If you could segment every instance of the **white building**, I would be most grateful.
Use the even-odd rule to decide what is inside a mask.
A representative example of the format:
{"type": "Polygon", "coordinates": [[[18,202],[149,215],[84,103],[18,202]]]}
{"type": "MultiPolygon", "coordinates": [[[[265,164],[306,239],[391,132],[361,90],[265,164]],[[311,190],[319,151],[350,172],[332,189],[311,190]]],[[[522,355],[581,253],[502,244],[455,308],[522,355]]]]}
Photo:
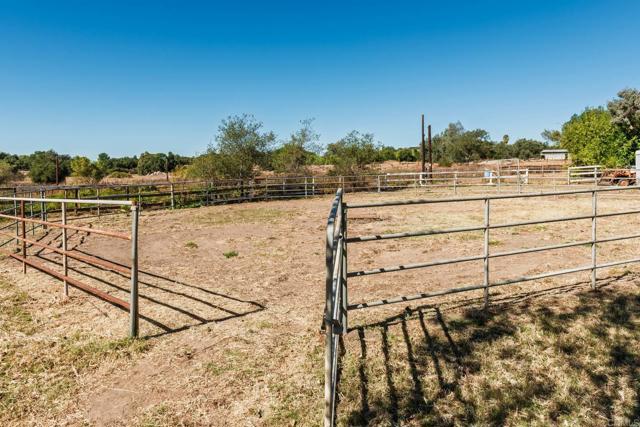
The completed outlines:
{"type": "Polygon", "coordinates": [[[564,149],[546,149],[541,151],[541,155],[543,159],[548,160],[568,160],[568,150],[564,149]]]}

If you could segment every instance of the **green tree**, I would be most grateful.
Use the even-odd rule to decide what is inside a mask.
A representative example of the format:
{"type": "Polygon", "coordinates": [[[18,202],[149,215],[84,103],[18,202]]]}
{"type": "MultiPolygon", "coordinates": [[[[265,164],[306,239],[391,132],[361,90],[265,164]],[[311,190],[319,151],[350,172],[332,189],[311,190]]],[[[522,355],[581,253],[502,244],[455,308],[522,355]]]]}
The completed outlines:
{"type": "Polygon", "coordinates": [[[70,163],[72,175],[79,177],[90,178],[93,172],[94,166],[89,158],[82,156],[77,156],[72,159],[70,163]]]}
{"type": "Polygon", "coordinates": [[[379,148],[378,152],[377,161],[383,162],[386,161],[391,160],[395,160],[397,159],[396,152],[397,152],[396,148],[389,146],[383,146],[379,148]]]}
{"type": "Polygon", "coordinates": [[[611,114],[602,108],[589,108],[580,114],[575,115],[563,125],[560,141],[560,145],[571,153],[572,158],[575,163],[589,165],[598,164],[610,167],[619,167],[631,164],[638,141],[628,139],[620,128],[613,123],[611,114]]]}
{"type": "Polygon", "coordinates": [[[332,173],[339,175],[351,175],[359,173],[365,170],[368,165],[376,161],[378,153],[378,148],[374,141],[373,134],[368,133],[362,134],[354,130],[338,141],[328,145],[326,157],[333,166],[332,173]]]}
{"type": "Polygon", "coordinates": [[[184,171],[184,176],[190,178],[212,180],[222,178],[222,168],[219,161],[218,155],[213,147],[210,146],[207,151],[203,154],[195,157],[192,162],[188,165],[184,171]]]}
{"type": "Polygon", "coordinates": [[[539,158],[542,150],[543,150],[549,146],[543,142],[530,139],[522,138],[514,142],[511,146],[512,157],[516,157],[520,159],[525,159],[539,158]]]}
{"type": "Polygon", "coordinates": [[[420,152],[418,148],[413,147],[409,148],[400,148],[396,151],[395,155],[395,159],[401,162],[414,162],[420,160],[420,152]]]}
{"type": "Polygon", "coordinates": [[[69,164],[70,160],[69,156],[65,155],[59,155],[53,150],[47,151],[37,151],[30,156],[29,163],[29,173],[33,182],[38,183],[56,183],[56,159],[58,160],[59,170],[58,178],[61,183],[70,173],[70,168],[69,164]]]}
{"type": "Polygon", "coordinates": [[[301,120],[301,128],[295,132],[291,134],[289,140],[271,154],[271,163],[273,168],[276,172],[299,175],[308,173],[306,166],[312,163],[314,154],[320,151],[318,143],[319,139],[319,134],[315,132],[312,126],[313,119],[301,120]]]}
{"type": "Polygon", "coordinates": [[[256,174],[256,167],[267,167],[268,152],[275,140],[275,134],[271,132],[262,132],[263,124],[250,115],[245,114],[240,116],[231,116],[224,120],[219,127],[216,139],[217,147],[210,147],[209,151],[217,154],[215,158],[222,175],[229,178],[246,179],[253,178],[256,174]]]}
{"type": "Polygon", "coordinates": [[[433,142],[434,160],[442,164],[449,164],[453,162],[468,162],[491,158],[493,154],[494,144],[490,141],[488,132],[482,129],[478,129],[469,131],[465,130],[461,123],[459,122],[449,124],[448,128],[440,134],[434,137],[433,142]]]}
{"type": "Polygon", "coordinates": [[[109,162],[110,165],[109,172],[117,171],[122,172],[127,172],[131,173],[137,171],[138,159],[136,155],[132,157],[111,158],[109,162]]]}
{"type": "Polygon", "coordinates": [[[113,161],[107,153],[100,153],[98,156],[96,163],[96,167],[100,169],[106,173],[107,174],[111,172],[114,168],[113,161]]]}
{"type": "Polygon", "coordinates": [[[551,130],[545,129],[541,134],[542,138],[544,139],[547,144],[547,146],[559,146],[562,133],[558,130],[551,130]]]}
{"type": "Polygon", "coordinates": [[[145,152],[141,154],[139,159],[137,163],[137,168],[138,174],[143,175],[147,175],[156,172],[167,172],[167,156],[163,153],[153,153],[145,152]]]}
{"type": "Polygon", "coordinates": [[[618,93],[618,98],[613,100],[608,103],[608,109],[611,115],[611,121],[621,129],[629,140],[640,140],[640,92],[635,89],[624,89],[618,93]]]}
{"type": "Polygon", "coordinates": [[[71,171],[73,176],[89,179],[95,182],[99,181],[106,175],[108,171],[100,167],[100,162],[93,162],[86,157],[82,156],[77,156],[70,160],[70,165],[71,171]]]}
{"type": "Polygon", "coordinates": [[[12,166],[8,161],[4,160],[0,160],[0,184],[5,184],[13,179],[14,175],[13,167],[12,166]]]}
{"type": "Polygon", "coordinates": [[[20,164],[20,160],[19,156],[16,155],[3,152],[0,152],[0,161],[4,161],[5,162],[10,166],[13,173],[17,172],[20,168],[19,169],[20,164]]]}

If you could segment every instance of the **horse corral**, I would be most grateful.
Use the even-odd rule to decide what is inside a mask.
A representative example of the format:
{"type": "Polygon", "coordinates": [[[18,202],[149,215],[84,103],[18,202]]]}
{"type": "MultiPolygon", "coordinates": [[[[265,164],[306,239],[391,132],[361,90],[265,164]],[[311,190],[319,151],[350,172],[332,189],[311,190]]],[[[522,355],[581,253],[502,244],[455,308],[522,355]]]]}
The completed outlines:
{"type": "MultiPolygon", "coordinates": [[[[522,197],[490,200],[490,224],[517,224],[486,231],[484,197],[450,203],[405,204],[389,207],[372,205],[417,198],[438,199],[454,195],[419,187],[391,192],[346,194],[348,267],[339,275],[353,273],[348,279],[348,328],[336,340],[336,422],[341,425],[422,425],[560,423],[566,420],[581,424],[623,423],[636,415],[640,375],[634,368],[640,337],[634,326],[639,318],[637,268],[617,261],[637,260],[640,196],[635,188],[597,193],[597,264],[596,291],[592,290],[593,240],[593,191],[532,198],[522,197]],[[388,301],[400,295],[416,295],[433,292],[433,298],[359,309],[362,301],[388,301]],[[489,289],[489,306],[485,309],[485,271],[490,284],[526,276],[532,280],[489,289]],[[481,286],[463,293],[441,291],[470,284],[481,286]],[[400,239],[376,238],[358,244],[357,237],[403,235],[400,239]],[[447,234],[410,232],[474,228],[447,234]],[[438,259],[471,258],[464,262],[437,264],[438,259]],[[586,267],[557,277],[544,273],[586,267]],[[549,247],[544,251],[524,254],[523,249],[549,247]],[[569,216],[572,221],[534,222],[569,216]],[[405,267],[410,264],[432,264],[427,269],[405,267]],[[364,274],[384,266],[386,273],[364,274]]],[[[326,300],[326,219],[332,195],[295,200],[280,200],[185,209],[142,211],[139,220],[139,300],[141,340],[122,340],[130,320],[128,313],[84,293],[71,292],[68,300],[59,281],[35,270],[24,276],[17,261],[5,256],[0,263],[2,303],[13,310],[3,312],[2,393],[11,397],[12,411],[2,408],[2,424],[195,425],[317,425],[323,422],[325,335],[319,330],[326,300]]],[[[129,294],[127,272],[73,260],[68,270],[100,291],[121,299],[129,294]]],[[[73,252],[94,254],[126,267],[131,258],[127,242],[90,236],[74,241],[73,252]]],[[[68,220],[100,230],[128,231],[132,219],[126,212],[97,216],[83,210],[68,220]]],[[[62,254],[34,246],[28,255],[55,264],[62,254]]],[[[49,241],[56,237],[39,229],[37,237],[49,241]]],[[[465,188],[457,188],[457,198],[465,198],[465,188]]]]}

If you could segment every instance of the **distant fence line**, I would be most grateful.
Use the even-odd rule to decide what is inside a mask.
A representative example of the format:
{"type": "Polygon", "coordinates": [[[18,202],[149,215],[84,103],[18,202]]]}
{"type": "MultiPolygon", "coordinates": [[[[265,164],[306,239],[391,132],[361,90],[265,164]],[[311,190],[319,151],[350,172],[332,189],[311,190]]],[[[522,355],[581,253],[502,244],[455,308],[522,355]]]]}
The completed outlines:
{"type": "MultiPolygon", "coordinates": [[[[264,200],[298,198],[334,194],[337,188],[343,188],[344,192],[383,192],[409,188],[420,188],[451,191],[455,194],[462,188],[479,188],[521,192],[527,186],[558,188],[565,185],[590,184],[599,185],[606,175],[620,170],[603,169],[599,165],[575,168],[519,168],[513,167],[492,169],[488,168],[477,170],[437,170],[432,172],[368,174],[345,176],[310,176],[264,177],[249,180],[179,181],[159,181],[124,184],[43,185],[0,187],[0,196],[110,200],[136,200],[141,207],[151,207],[170,208],[264,200]]],[[[100,214],[101,206],[88,204],[82,208],[96,210],[100,214]]],[[[48,208],[43,204],[40,209],[48,208]]],[[[75,211],[81,208],[75,205],[75,211]]]]}

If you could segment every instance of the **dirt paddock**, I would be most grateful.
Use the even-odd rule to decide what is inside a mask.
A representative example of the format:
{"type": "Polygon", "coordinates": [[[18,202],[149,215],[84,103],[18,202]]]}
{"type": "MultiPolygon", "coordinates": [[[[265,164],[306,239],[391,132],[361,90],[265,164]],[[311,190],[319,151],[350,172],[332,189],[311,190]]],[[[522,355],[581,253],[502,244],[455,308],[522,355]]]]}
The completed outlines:
{"type": "MultiPolygon", "coordinates": [[[[322,417],[324,340],[320,332],[324,302],[325,228],[332,197],[145,212],[140,217],[140,284],[141,340],[127,340],[128,314],[72,287],[70,299],[63,298],[61,282],[32,269],[24,276],[19,263],[6,257],[0,260],[0,424],[5,425],[238,425],[320,425],[322,417]]],[[[588,272],[491,289],[492,308],[480,311],[482,291],[350,312],[350,332],[345,336],[338,409],[341,425],[476,425],[533,424],[627,425],[640,417],[639,396],[640,316],[637,266],[624,266],[598,271],[600,290],[590,292],[588,272]]],[[[482,254],[482,232],[463,233],[349,244],[349,271],[482,254]]],[[[483,224],[482,201],[355,210],[349,212],[349,236],[483,224]]],[[[482,261],[353,278],[349,282],[350,304],[482,282],[482,261]]],[[[495,230],[491,232],[491,252],[591,239],[590,219],[495,230]]],[[[591,213],[590,195],[492,201],[492,222],[498,223],[591,213]]],[[[590,264],[590,246],[492,259],[492,281],[590,264]]],[[[127,300],[128,278],[71,261],[71,275],[127,300]]],[[[74,249],[128,264],[128,243],[78,235],[70,239],[74,249]]],[[[638,257],[638,239],[599,244],[599,263],[638,257]]],[[[639,215],[598,219],[598,237],[637,233],[639,215]]],[[[598,207],[600,212],[640,209],[640,194],[602,194],[598,207]]],[[[399,199],[426,195],[409,190],[392,193],[346,195],[346,202],[399,199]]],[[[123,214],[90,220],[98,227],[127,231],[128,218],[123,214]]],[[[32,250],[29,254],[53,265],[61,260],[53,253],[32,250]]],[[[41,238],[55,241],[54,232],[41,238]]]]}

